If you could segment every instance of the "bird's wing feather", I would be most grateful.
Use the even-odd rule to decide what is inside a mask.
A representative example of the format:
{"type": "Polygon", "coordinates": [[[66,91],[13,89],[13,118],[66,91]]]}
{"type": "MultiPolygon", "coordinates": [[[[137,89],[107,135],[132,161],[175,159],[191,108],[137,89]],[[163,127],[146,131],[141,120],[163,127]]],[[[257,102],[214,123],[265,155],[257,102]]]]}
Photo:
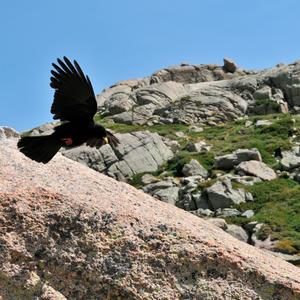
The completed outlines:
{"type": "MultiPolygon", "coordinates": [[[[99,148],[104,145],[104,140],[100,138],[96,137],[91,137],[86,141],[86,145],[90,147],[94,147],[99,148]]],[[[118,138],[110,132],[106,130],[108,140],[109,144],[113,147],[117,147],[120,142],[118,138]]]]}
{"type": "Polygon", "coordinates": [[[54,98],[51,109],[51,113],[54,114],[54,119],[59,119],[63,121],[65,120],[79,122],[88,122],[92,120],[97,110],[97,104],[93,88],[88,76],[85,76],[78,63],[74,60],[74,65],[70,62],[68,58],[64,57],[63,61],[57,58],[58,64],[52,63],[54,70],[51,71],[52,76],[50,86],[55,89],[54,98]]]}
{"type": "Polygon", "coordinates": [[[108,139],[110,145],[114,147],[118,147],[117,146],[120,142],[118,138],[110,132],[106,130],[107,135],[108,139]]]}

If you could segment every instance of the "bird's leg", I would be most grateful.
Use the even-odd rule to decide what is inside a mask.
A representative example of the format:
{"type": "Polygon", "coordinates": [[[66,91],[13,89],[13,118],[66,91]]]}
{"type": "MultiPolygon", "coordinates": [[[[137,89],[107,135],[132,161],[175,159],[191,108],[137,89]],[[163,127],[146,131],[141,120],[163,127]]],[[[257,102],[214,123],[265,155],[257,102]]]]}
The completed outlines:
{"type": "Polygon", "coordinates": [[[66,138],[61,139],[65,144],[65,145],[69,146],[73,144],[73,141],[71,137],[66,138]]]}

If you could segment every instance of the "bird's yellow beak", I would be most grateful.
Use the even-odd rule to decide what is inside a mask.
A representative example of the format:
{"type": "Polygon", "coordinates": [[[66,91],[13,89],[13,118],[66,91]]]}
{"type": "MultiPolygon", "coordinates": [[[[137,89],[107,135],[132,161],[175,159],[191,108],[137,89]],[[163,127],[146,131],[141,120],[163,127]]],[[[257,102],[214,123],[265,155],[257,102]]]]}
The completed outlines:
{"type": "Polygon", "coordinates": [[[108,144],[109,142],[107,137],[104,137],[103,139],[105,144],[108,144]]]}

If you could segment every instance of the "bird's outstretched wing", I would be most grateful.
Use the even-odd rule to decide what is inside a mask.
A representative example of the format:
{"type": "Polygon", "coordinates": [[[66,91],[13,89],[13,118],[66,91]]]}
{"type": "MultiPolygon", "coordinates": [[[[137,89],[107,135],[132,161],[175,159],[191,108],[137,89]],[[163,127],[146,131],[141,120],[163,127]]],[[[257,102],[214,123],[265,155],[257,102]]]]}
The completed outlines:
{"type": "Polygon", "coordinates": [[[74,60],[74,66],[66,56],[62,60],[57,58],[58,64],[52,63],[54,70],[50,70],[52,74],[50,86],[55,89],[54,98],[51,109],[51,113],[54,114],[54,119],[59,119],[64,122],[65,120],[79,123],[84,122],[90,122],[97,111],[97,104],[93,88],[88,76],[85,76],[78,63],[74,60]]]}

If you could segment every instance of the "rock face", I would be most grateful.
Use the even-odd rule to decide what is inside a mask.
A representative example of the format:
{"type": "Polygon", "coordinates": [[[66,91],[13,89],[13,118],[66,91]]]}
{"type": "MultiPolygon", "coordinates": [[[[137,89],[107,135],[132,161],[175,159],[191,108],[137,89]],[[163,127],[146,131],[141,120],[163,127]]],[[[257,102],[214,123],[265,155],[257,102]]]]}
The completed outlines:
{"type": "Polygon", "coordinates": [[[193,159],[191,161],[183,166],[182,171],[183,175],[187,177],[190,176],[202,176],[200,177],[206,178],[208,174],[208,172],[197,160],[193,159]]]}
{"type": "Polygon", "coordinates": [[[75,162],[70,161],[59,154],[47,165],[35,163],[18,152],[15,140],[2,140],[0,144],[0,219],[1,225],[0,238],[1,242],[0,261],[0,298],[9,300],[24,299],[191,299],[225,299],[224,295],[229,299],[300,299],[300,270],[292,265],[237,240],[205,221],[171,205],[158,201],[126,184],[118,182],[75,162]]]}
{"type": "Polygon", "coordinates": [[[0,141],[1,139],[12,138],[18,138],[20,136],[18,132],[14,129],[6,126],[0,126],[0,141]]]}
{"type": "Polygon", "coordinates": [[[120,144],[116,149],[112,149],[108,144],[99,149],[83,146],[63,151],[62,154],[71,159],[86,165],[97,171],[106,173],[112,177],[120,180],[124,180],[136,174],[146,172],[154,172],[161,165],[169,159],[173,157],[173,153],[164,143],[159,135],[155,133],[151,133],[146,131],[115,135],[120,139],[120,144]]]}
{"type": "Polygon", "coordinates": [[[239,204],[248,200],[249,196],[243,189],[234,190],[232,187],[230,180],[225,180],[222,182],[219,181],[210,187],[206,189],[208,200],[213,210],[216,210],[220,208],[227,208],[235,204],[239,204]]]}
{"type": "Polygon", "coordinates": [[[224,66],[210,65],[194,65],[184,64],[162,69],[145,78],[120,82],[105,90],[97,96],[99,110],[104,111],[104,115],[109,116],[118,123],[135,124],[157,123],[166,124],[179,123],[190,124],[197,123],[216,124],[228,120],[232,120],[249,113],[262,114],[278,112],[288,112],[290,108],[297,110],[300,105],[300,94],[299,90],[300,80],[300,61],[289,65],[280,65],[267,70],[252,72],[239,69],[231,59],[224,59],[224,66]]]}

